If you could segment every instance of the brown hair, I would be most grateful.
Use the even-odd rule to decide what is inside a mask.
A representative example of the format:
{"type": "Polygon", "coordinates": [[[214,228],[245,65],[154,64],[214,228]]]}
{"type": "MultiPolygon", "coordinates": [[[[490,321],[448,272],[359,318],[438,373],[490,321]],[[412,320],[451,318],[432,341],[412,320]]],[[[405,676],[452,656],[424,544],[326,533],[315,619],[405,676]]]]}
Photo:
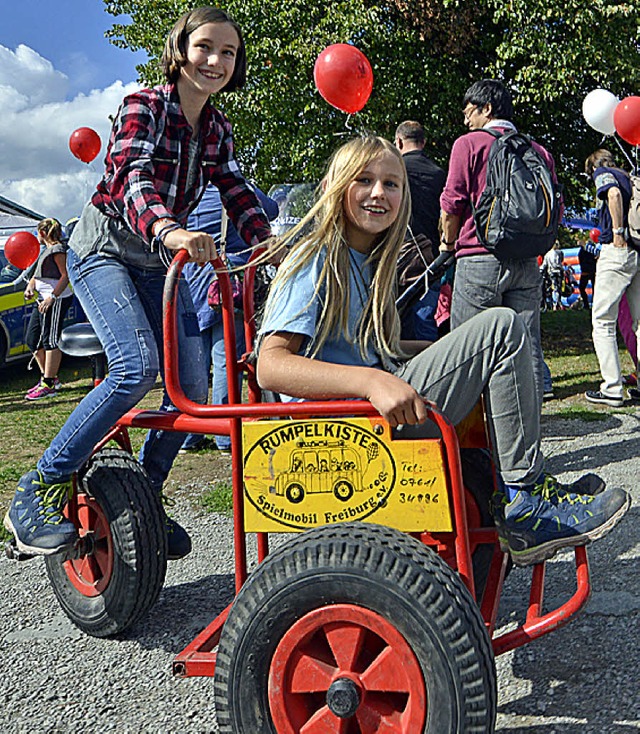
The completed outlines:
{"type": "Polygon", "coordinates": [[[424,144],[425,140],[425,132],[423,127],[419,122],[409,120],[401,123],[396,130],[396,138],[413,141],[419,145],[424,144]]]}
{"type": "Polygon", "coordinates": [[[203,6],[187,12],[181,16],[174,26],[166,40],[161,61],[164,73],[168,81],[174,83],[179,79],[181,68],[187,64],[188,36],[203,25],[210,23],[226,23],[232,26],[238,35],[239,43],[233,75],[229,81],[221,91],[233,91],[243,87],[246,81],[246,51],[242,33],[238,24],[223,11],[215,7],[203,6]]]}
{"type": "Polygon", "coordinates": [[[40,221],[37,226],[38,234],[49,243],[56,243],[61,241],[62,237],[62,227],[59,221],[54,218],[47,218],[40,221]]]}
{"type": "Polygon", "coordinates": [[[596,169],[600,167],[617,167],[612,154],[609,150],[601,148],[593,152],[585,161],[585,173],[591,177],[596,169]]]}

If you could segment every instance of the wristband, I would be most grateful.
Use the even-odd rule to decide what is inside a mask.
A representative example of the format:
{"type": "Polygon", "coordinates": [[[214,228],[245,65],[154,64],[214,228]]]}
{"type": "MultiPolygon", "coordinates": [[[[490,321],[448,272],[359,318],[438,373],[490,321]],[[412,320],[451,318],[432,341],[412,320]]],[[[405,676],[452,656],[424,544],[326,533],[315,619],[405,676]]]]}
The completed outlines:
{"type": "Polygon", "coordinates": [[[624,227],[620,227],[619,228],[615,228],[611,231],[615,235],[624,235],[625,231],[625,229],[624,227]]]}
{"type": "Polygon", "coordinates": [[[174,220],[163,220],[168,222],[161,227],[160,227],[157,234],[155,236],[152,241],[152,251],[154,250],[154,246],[159,251],[164,244],[164,240],[169,232],[173,231],[182,227],[180,224],[174,220]]]}
{"type": "Polygon", "coordinates": [[[455,245],[455,239],[448,243],[443,235],[440,239],[440,244],[444,245],[447,247],[451,247],[455,245]]]}
{"type": "Polygon", "coordinates": [[[55,301],[56,299],[57,301],[58,296],[56,296],[53,292],[50,296],[51,299],[55,301]]]}

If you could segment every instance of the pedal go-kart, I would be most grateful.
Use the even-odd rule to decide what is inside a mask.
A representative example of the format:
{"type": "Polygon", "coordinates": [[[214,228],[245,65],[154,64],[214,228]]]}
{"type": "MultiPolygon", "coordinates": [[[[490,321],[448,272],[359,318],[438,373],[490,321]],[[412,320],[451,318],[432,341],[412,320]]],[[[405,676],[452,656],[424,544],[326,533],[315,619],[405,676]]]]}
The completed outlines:
{"type": "MultiPolygon", "coordinates": [[[[438,438],[398,438],[367,402],[339,401],[290,403],[262,402],[252,365],[228,349],[229,406],[200,405],[187,400],[179,384],[175,310],[178,280],[188,254],[179,251],[167,275],[164,312],[166,383],[178,413],[131,410],[106,438],[77,478],[77,491],[68,509],[82,537],[73,552],[45,559],[54,591],[68,617],[89,635],[108,636],[122,632],[145,614],[160,593],[166,567],[166,544],[159,501],[130,450],[128,426],[231,435],[236,596],[233,602],[174,659],[174,673],[179,676],[214,676],[215,711],[221,732],[237,734],[371,734],[382,731],[396,734],[492,732],[495,726],[497,690],[494,657],[564,625],[586,602],[591,591],[586,548],[575,548],[576,590],[562,606],[543,613],[545,564],[534,566],[527,615],[515,629],[497,635],[496,618],[509,558],[502,552],[488,509],[494,479],[480,405],[463,424],[454,427],[434,405],[426,406],[438,438]],[[258,567],[248,576],[246,533],[257,533],[258,567]],[[269,534],[291,532],[292,536],[269,553],[269,534]],[[238,387],[238,369],[247,373],[248,397],[243,403],[238,387]],[[112,439],[121,445],[117,450],[106,446],[112,439]]],[[[219,272],[226,344],[235,345],[232,297],[228,274],[219,272]]],[[[245,272],[245,328],[248,346],[253,343],[253,268],[245,272]]]]}

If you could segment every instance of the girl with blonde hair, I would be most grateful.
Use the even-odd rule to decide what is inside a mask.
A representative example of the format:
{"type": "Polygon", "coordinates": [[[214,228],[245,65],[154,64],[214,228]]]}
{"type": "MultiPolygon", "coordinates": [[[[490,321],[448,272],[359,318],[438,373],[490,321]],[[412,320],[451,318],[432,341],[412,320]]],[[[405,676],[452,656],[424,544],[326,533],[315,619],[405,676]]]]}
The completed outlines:
{"type": "Polygon", "coordinates": [[[368,399],[391,426],[404,432],[427,421],[424,398],[435,402],[455,425],[462,420],[483,394],[496,464],[504,484],[493,504],[500,535],[518,564],[528,565],[550,557],[560,548],[585,544],[605,534],[622,518],[629,505],[629,496],[619,488],[602,491],[602,480],[590,474],[567,486],[543,472],[544,460],[540,450],[540,430],[529,336],[521,318],[508,308],[493,308],[480,313],[432,345],[401,341],[399,319],[395,306],[395,262],[405,234],[410,208],[406,171],[398,151],[386,139],[368,135],[346,143],[333,155],[315,207],[279,244],[290,248],[271,286],[259,335],[257,373],[260,386],[291,399],[368,399]]]}

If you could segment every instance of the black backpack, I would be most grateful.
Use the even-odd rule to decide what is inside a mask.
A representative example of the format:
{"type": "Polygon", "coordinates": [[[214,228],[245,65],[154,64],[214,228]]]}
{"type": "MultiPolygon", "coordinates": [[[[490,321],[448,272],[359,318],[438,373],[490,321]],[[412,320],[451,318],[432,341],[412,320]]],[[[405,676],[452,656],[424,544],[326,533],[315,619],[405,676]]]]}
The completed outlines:
{"type": "Polygon", "coordinates": [[[474,221],[478,238],[481,244],[500,260],[533,258],[546,253],[555,242],[560,218],[561,190],[559,185],[553,182],[551,172],[542,157],[533,147],[529,138],[515,131],[501,133],[490,128],[477,131],[489,133],[496,138],[490,149],[487,164],[486,187],[473,210],[474,221]]]}

